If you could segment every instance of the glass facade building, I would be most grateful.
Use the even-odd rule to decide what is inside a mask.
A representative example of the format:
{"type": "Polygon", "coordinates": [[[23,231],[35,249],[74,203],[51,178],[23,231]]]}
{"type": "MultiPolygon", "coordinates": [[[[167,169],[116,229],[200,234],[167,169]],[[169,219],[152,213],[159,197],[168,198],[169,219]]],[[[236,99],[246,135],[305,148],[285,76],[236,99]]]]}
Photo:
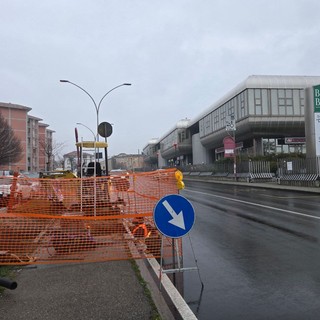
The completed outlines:
{"type": "Polygon", "coordinates": [[[200,148],[203,148],[205,156],[201,159],[197,158],[202,163],[207,163],[224,157],[223,139],[228,135],[226,128],[232,118],[235,123],[236,130],[231,133],[235,136],[237,153],[242,153],[251,156],[264,155],[274,153],[306,153],[305,140],[305,89],[320,83],[320,77],[314,76],[250,76],[193,120],[186,124],[182,132],[178,125],[166,135],[159,139],[159,150],[161,157],[168,161],[173,158],[179,158],[188,159],[188,163],[194,163],[194,150],[199,150],[199,146],[193,144],[200,144],[200,148]]]}

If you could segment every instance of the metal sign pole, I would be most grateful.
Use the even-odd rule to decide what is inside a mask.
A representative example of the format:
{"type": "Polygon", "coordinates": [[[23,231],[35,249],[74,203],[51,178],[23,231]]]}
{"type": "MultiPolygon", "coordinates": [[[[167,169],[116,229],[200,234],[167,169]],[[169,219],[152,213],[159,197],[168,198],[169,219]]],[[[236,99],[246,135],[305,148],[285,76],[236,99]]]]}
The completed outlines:
{"type": "Polygon", "coordinates": [[[159,283],[160,281],[159,285],[159,289],[161,290],[162,282],[163,264],[163,235],[161,235],[161,247],[160,262],[159,283]]]}
{"type": "Polygon", "coordinates": [[[159,200],[154,209],[154,219],[155,225],[162,235],[161,252],[160,281],[160,289],[161,287],[161,273],[173,273],[174,283],[175,281],[175,273],[190,270],[198,270],[198,267],[185,268],[181,268],[179,256],[179,244],[174,242],[188,233],[191,229],[195,221],[195,213],[192,204],[185,198],[179,195],[173,194],[164,197],[159,200]],[[163,235],[172,239],[172,254],[173,268],[164,270],[163,269],[162,259],[163,255],[163,235]],[[178,260],[178,268],[176,268],[176,257],[178,260]]]}

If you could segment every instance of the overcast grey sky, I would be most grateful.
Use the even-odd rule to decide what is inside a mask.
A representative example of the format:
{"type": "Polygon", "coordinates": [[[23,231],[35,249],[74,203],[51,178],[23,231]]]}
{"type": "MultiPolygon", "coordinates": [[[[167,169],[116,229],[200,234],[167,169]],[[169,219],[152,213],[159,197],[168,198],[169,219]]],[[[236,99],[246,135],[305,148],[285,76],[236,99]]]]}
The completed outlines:
{"type": "MultiPolygon", "coordinates": [[[[75,150],[74,128],[79,121],[96,131],[96,113],[93,102],[79,89],[69,84],[60,84],[59,79],[67,79],[81,86],[91,94],[97,103],[108,90],[124,82],[131,82],[132,86],[123,86],[113,91],[103,100],[99,115],[100,121],[107,121],[113,124],[113,133],[109,139],[109,156],[121,153],[140,153],[150,139],[161,137],[182,118],[194,118],[250,75],[320,75],[320,33],[320,0],[228,0],[37,0],[0,0],[0,101],[24,105],[32,108],[31,115],[42,118],[55,132],[55,140],[66,144],[65,153],[75,150]]],[[[93,137],[88,129],[78,126],[80,139],[89,140],[93,137]]]]}

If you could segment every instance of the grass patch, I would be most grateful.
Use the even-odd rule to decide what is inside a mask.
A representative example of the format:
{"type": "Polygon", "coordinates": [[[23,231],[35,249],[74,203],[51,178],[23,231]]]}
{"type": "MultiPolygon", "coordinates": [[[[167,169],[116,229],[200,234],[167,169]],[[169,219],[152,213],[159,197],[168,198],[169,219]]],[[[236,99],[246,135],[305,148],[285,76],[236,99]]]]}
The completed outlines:
{"type": "Polygon", "coordinates": [[[143,288],[145,296],[146,296],[150,304],[152,311],[151,310],[152,313],[150,319],[153,320],[161,320],[161,317],[153,300],[152,297],[151,293],[147,285],[147,284],[141,275],[139,268],[135,261],[136,260],[130,260],[131,262],[132,267],[137,277],[139,282],[143,288]]]}

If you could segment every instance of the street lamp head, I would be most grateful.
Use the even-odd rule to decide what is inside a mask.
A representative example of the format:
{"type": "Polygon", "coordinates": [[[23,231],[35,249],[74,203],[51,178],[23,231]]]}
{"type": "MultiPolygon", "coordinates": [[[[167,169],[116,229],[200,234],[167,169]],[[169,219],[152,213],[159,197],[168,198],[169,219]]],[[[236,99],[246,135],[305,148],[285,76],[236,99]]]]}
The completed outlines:
{"type": "Polygon", "coordinates": [[[68,80],[60,80],[60,82],[64,83],[68,83],[70,81],[68,80]]]}
{"type": "Polygon", "coordinates": [[[88,129],[93,135],[94,141],[96,141],[96,136],[94,132],[86,125],[82,123],[78,122],[75,124],[80,125],[88,129]]]}
{"type": "Polygon", "coordinates": [[[124,83],[123,85],[129,86],[133,85],[130,83],[124,83]]]}

